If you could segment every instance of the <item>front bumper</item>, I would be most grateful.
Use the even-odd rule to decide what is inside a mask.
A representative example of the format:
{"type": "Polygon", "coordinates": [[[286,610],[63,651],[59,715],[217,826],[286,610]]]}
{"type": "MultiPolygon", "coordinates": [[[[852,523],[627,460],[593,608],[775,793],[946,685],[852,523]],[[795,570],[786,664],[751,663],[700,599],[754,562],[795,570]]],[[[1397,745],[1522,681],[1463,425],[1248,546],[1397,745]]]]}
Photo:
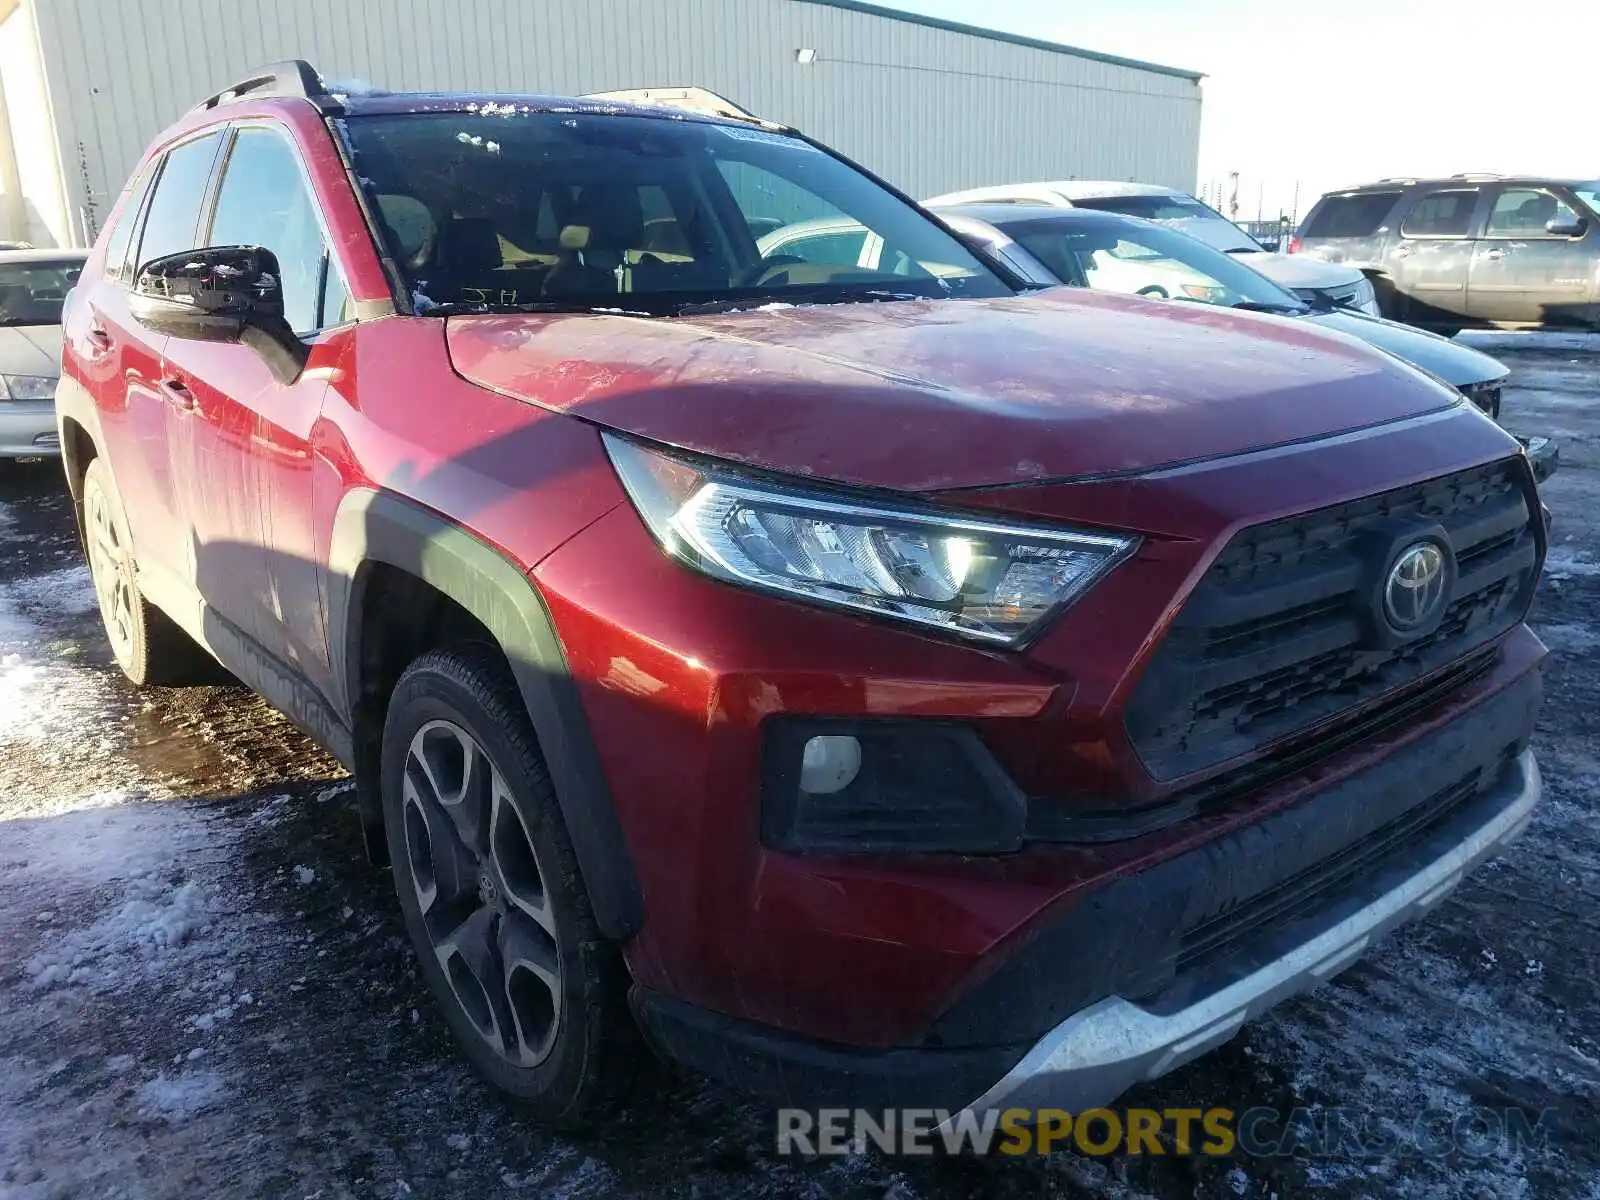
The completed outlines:
{"type": "MultiPolygon", "coordinates": [[[[1111,881],[1044,919],[972,973],[939,1015],[913,1039],[885,1049],[823,1041],[684,1003],[646,985],[634,989],[634,1009],[650,1040],[666,1055],[783,1105],[978,1110],[1047,1106],[1079,1109],[1108,1101],[1130,1085],[1167,1072],[1230,1037],[1244,1021],[1348,965],[1382,935],[1429,910],[1473,867],[1521,831],[1540,792],[1538,771],[1527,749],[1541,694],[1539,673],[1524,666],[1514,681],[1506,681],[1429,732],[1398,743],[1369,740],[1364,767],[1333,782],[1324,777],[1290,805],[1229,831],[1198,832],[1187,852],[1111,881]]],[[[1525,630],[1512,639],[1524,664],[1538,644],[1525,630]]]]}
{"type": "Polygon", "coordinates": [[[49,401],[24,401],[0,400],[0,458],[47,456],[59,456],[60,448],[54,405],[49,401]]]}
{"type": "Polygon", "coordinates": [[[1076,1111],[1103,1105],[1134,1085],[1165,1074],[1231,1038],[1247,1020],[1351,966],[1376,940],[1434,908],[1473,869],[1524,831],[1543,788],[1532,751],[1522,751],[1498,787],[1471,809],[1472,822],[1453,822],[1427,843],[1431,861],[1409,874],[1386,872],[1383,889],[1315,936],[1299,942],[1290,926],[1275,939],[1283,951],[1249,972],[1180,1007],[1135,1003],[1116,995],[1066,1019],[1044,1036],[1002,1079],[966,1107],[976,1112],[1046,1106],[1076,1111]]]}

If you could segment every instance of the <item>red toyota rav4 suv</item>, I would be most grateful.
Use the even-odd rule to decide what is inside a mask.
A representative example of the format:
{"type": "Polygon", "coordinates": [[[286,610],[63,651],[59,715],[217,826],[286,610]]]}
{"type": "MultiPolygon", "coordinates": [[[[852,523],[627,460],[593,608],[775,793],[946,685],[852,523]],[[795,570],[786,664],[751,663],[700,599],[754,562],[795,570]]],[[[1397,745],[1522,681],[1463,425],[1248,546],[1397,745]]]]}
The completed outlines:
{"type": "Polygon", "coordinates": [[[1530,751],[1544,649],[1523,623],[1546,547],[1535,484],[1515,442],[1443,385],[1349,339],[1243,314],[1064,289],[1025,295],[902,195],[813,141],[767,123],[591,100],[332,93],[296,62],[214,95],[158,139],[132,177],[68,305],[59,414],[66,467],[112,648],[136,684],[176,679],[203,647],[350,766],[371,851],[389,861],[424,974],[464,1052],[487,1077],[556,1122],[591,1118],[627,1079],[638,1030],[662,1053],[784,1102],[961,1108],[1097,1104],[1214,1046],[1267,1006],[1343,968],[1386,930],[1421,913],[1526,824],[1541,787],[1530,751]],[[758,234],[819,217],[842,220],[839,239],[763,259],[758,234]]]}

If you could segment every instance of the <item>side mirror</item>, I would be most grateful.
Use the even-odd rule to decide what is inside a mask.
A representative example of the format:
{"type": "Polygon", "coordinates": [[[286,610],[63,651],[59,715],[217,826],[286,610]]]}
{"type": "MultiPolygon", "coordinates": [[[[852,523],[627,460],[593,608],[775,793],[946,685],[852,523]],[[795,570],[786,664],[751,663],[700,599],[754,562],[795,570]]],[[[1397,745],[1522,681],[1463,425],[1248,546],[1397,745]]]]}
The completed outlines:
{"type": "Polygon", "coordinates": [[[1582,236],[1588,231],[1588,219],[1573,215],[1566,217],[1558,217],[1547,222],[1544,231],[1553,236],[1577,238],[1582,236]]]}
{"type": "Polygon", "coordinates": [[[285,318],[279,262],[271,251],[259,246],[224,246],[188,251],[151,260],[138,270],[129,303],[133,319],[153,331],[180,339],[245,344],[262,355],[281,382],[291,382],[303,369],[309,350],[294,334],[285,318]]]}

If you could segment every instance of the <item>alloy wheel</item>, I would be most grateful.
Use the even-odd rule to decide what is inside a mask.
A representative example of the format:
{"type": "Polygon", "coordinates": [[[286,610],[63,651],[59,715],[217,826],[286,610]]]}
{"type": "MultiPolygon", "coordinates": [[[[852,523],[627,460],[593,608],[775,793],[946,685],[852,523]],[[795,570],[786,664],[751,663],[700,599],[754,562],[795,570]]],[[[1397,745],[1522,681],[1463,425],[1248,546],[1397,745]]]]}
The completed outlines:
{"type": "Polygon", "coordinates": [[[123,549],[109,499],[104,490],[96,487],[88,493],[88,548],[92,578],[108,636],[119,660],[125,660],[131,652],[134,638],[135,602],[131,573],[125,569],[123,549]]]}
{"type": "Polygon", "coordinates": [[[430,946],[461,1009],[479,1036],[500,1057],[518,1067],[532,1067],[550,1056],[562,1018],[562,966],[555,920],[541,866],[523,813],[500,772],[478,741],[459,724],[437,719],[420,727],[407,752],[402,789],[406,869],[430,946]]]}

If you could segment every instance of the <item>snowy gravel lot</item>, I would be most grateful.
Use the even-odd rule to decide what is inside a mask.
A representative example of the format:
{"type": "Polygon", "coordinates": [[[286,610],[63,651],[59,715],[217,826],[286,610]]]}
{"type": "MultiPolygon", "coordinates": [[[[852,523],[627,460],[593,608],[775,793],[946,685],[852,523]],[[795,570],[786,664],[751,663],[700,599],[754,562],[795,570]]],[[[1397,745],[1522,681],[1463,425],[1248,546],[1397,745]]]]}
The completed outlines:
{"type": "Polygon", "coordinates": [[[365,866],[342,772],[260,702],[235,687],[133,693],[110,664],[56,468],[0,467],[0,1200],[93,1197],[683,1197],[1294,1196],[1313,1186],[1335,1196],[1600,1197],[1600,738],[1600,336],[1464,335],[1514,367],[1504,418],[1513,431],[1554,433],[1562,442],[1562,470],[1546,489],[1557,530],[1534,621],[1553,651],[1539,740],[1548,796],[1525,839],[1456,892],[1432,919],[1394,939],[1330,985],[1251,1027],[1221,1050],[1127,1099],[1148,1107],[1347,1108],[1378,1124],[1512,1107],[1542,1118],[1543,1146],[1485,1145],[1447,1159],[1400,1149],[1233,1161],[1056,1154],[1042,1160],[794,1160],[775,1156],[772,1114],[711,1085],[653,1070],[619,1124],[587,1139],[556,1138],[530,1126],[461,1067],[411,965],[386,875],[365,866]]]}

